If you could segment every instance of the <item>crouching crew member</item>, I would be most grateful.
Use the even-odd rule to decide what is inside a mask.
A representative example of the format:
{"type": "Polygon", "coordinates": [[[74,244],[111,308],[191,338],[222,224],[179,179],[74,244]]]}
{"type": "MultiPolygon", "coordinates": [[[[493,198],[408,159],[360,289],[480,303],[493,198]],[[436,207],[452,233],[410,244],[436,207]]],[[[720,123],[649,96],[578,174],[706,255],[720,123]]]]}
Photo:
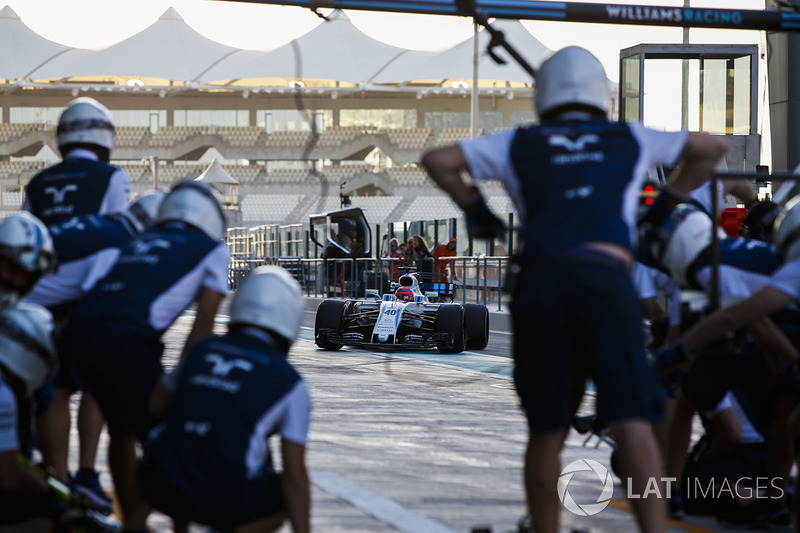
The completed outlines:
{"type": "Polygon", "coordinates": [[[152,440],[147,444],[140,472],[144,493],[154,507],[172,517],[177,531],[187,531],[188,521],[230,530],[246,527],[248,531],[274,531],[288,517],[294,532],[309,532],[310,491],[304,457],[310,416],[310,402],[306,384],[287,359],[289,349],[297,337],[303,313],[301,288],[289,273],[280,267],[266,266],[256,270],[242,282],[231,304],[229,330],[225,336],[213,336],[198,342],[189,350],[175,371],[160,382],[150,403],[153,413],[167,417],[152,433],[152,440]],[[281,454],[283,470],[280,474],[273,469],[268,442],[269,435],[281,433],[281,454]]]}

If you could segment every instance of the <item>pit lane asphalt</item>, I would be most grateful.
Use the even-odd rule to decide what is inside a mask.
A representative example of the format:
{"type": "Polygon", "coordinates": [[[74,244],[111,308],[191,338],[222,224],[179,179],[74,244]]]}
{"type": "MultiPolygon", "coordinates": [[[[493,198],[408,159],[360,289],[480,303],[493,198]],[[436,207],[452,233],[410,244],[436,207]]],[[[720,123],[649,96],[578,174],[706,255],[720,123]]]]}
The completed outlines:
{"type": "MultiPolygon", "coordinates": [[[[486,350],[446,356],[432,351],[381,353],[345,348],[339,351],[321,351],[312,343],[314,312],[307,310],[300,338],[291,351],[291,361],[306,379],[312,395],[313,409],[307,459],[312,482],[312,530],[324,533],[402,531],[410,533],[439,533],[468,532],[477,527],[489,527],[495,533],[511,532],[525,511],[521,478],[522,458],[527,432],[509,376],[511,334],[493,330],[486,350]]],[[[584,517],[561,510],[562,531],[618,532],[635,530],[634,520],[624,499],[624,487],[617,481],[611,503],[596,516],[584,517]]],[[[562,467],[581,459],[592,459],[609,468],[610,447],[593,439],[584,447],[584,437],[571,430],[562,453],[562,467]]],[[[193,311],[182,315],[165,335],[165,367],[173,367],[192,322],[193,311]]],[[[604,485],[595,477],[579,471],[568,485],[569,495],[580,504],[595,503],[604,485]]],[[[692,518],[686,522],[671,522],[671,531],[719,531],[713,519],[692,518]]],[[[104,433],[97,461],[104,487],[112,488],[106,461],[107,438],[104,433]]],[[[156,512],[148,523],[154,532],[170,531],[170,521],[156,512]]],[[[224,333],[227,320],[227,302],[217,321],[216,331],[224,333]]],[[[77,435],[73,424],[71,463],[77,462],[77,435]]],[[[593,412],[593,399],[588,396],[581,411],[593,412]]],[[[77,396],[73,398],[73,416],[77,406],[77,396]]],[[[280,532],[292,531],[285,525],[280,532]]]]}

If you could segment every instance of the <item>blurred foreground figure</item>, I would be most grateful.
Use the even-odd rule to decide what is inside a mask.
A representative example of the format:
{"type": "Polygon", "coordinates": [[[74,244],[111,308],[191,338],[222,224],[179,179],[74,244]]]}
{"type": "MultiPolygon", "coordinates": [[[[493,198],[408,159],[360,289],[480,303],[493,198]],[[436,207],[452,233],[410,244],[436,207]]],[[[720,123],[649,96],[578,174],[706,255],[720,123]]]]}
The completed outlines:
{"type": "Polygon", "coordinates": [[[153,506],[173,518],[176,531],[187,531],[188,521],[209,525],[221,530],[274,531],[288,518],[294,532],[309,532],[310,492],[304,457],[310,416],[310,400],[305,382],[288,361],[288,351],[297,337],[303,314],[302,292],[299,285],[285,269],[273,266],[259,267],[241,283],[231,305],[229,331],[226,335],[210,337],[194,344],[176,370],[159,384],[151,402],[153,412],[165,417],[165,421],[155,428],[147,445],[140,473],[145,495],[153,506]],[[277,473],[273,468],[268,441],[269,435],[280,432],[283,472],[277,473]]]}
{"type": "MultiPolygon", "coordinates": [[[[472,238],[497,238],[505,231],[503,223],[492,213],[480,191],[463,180],[461,173],[467,171],[474,181],[499,179],[515,203],[522,225],[523,250],[518,256],[519,275],[512,290],[512,313],[514,332],[515,385],[528,420],[530,434],[525,459],[525,486],[534,531],[557,532],[560,505],[557,487],[560,471],[558,456],[572,416],[584,391],[587,376],[596,383],[598,417],[610,427],[619,448],[622,466],[633,492],[643,496],[649,481],[662,478],[661,459],[651,424],[664,418],[663,393],[645,354],[641,306],[629,276],[636,236],[636,209],[648,169],[657,165],[678,165],[681,171],[670,179],[691,189],[705,181],[728,147],[724,141],[703,134],[656,132],[636,123],[613,123],[606,119],[611,94],[602,64],[586,49],[567,46],[543,63],[537,75],[536,109],[542,123],[469,140],[427,152],[421,161],[432,177],[464,210],[472,238]]],[[[640,529],[647,531],[666,531],[666,501],[652,495],[632,500],[640,529]]]]}

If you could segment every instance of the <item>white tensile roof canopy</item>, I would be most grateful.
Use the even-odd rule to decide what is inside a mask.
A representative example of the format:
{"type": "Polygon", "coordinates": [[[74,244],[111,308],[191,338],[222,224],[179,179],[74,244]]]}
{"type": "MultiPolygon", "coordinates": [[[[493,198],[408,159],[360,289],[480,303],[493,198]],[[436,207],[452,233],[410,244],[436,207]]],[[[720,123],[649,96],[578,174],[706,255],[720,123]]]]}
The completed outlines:
{"type": "MultiPolygon", "coordinates": [[[[83,81],[87,83],[121,77],[161,80],[150,85],[188,84],[192,86],[237,86],[244,87],[285,86],[289,80],[325,80],[330,84],[338,82],[350,85],[400,84],[417,80],[472,79],[472,42],[471,38],[443,52],[414,51],[385,44],[364,34],[340,11],[334,11],[327,21],[289,43],[270,51],[244,50],[224,45],[203,36],[188,25],[174,8],[169,8],[156,22],[137,34],[101,50],[74,49],[45,39],[26,26],[9,6],[0,10],[0,79],[14,81],[51,82],[55,80],[83,81]]],[[[551,53],[517,21],[495,21],[496,26],[503,30],[511,43],[535,66],[551,53]]],[[[497,65],[484,54],[489,32],[481,31],[480,78],[531,84],[530,76],[511,59],[506,65],[497,65]]]]}
{"type": "Polygon", "coordinates": [[[156,22],[141,32],[107,48],[93,52],[79,59],[61,62],[56,60],[33,73],[32,78],[63,78],[87,76],[130,76],[160,78],[176,81],[187,81],[194,80],[214,63],[240,50],[214,41],[203,36],[190,27],[174,8],[169,8],[156,22]]]}

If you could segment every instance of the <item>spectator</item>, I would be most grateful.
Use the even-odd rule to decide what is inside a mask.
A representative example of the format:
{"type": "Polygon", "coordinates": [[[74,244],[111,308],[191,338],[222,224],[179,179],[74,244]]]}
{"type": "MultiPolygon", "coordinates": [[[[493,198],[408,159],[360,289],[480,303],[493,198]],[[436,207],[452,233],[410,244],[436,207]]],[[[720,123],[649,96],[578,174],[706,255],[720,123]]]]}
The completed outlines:
{"type": "Polygon", "coordinates": [[[389,251],[384,256],[385,258],[389,258],[388,265],[388,276],[391,281],[397,277],[397,269],[402,260],[403,255],[400,249],[399,242],[395,237],[389,240],[389,251]]]}
{"type": "Polygon", "coordinates": [[[447,272],[448,266],[454,281],[456,280],[454,269],[454,264],[452,260],[447,260],[444,258],[455,257],[457,254],[456,249],[457,241],[455,237],[451,238],[445,243],[440,244],[433,250],[432,255],[436,263],[436,271],[441,274],[444,280],[447,280],[447,272]]]}

